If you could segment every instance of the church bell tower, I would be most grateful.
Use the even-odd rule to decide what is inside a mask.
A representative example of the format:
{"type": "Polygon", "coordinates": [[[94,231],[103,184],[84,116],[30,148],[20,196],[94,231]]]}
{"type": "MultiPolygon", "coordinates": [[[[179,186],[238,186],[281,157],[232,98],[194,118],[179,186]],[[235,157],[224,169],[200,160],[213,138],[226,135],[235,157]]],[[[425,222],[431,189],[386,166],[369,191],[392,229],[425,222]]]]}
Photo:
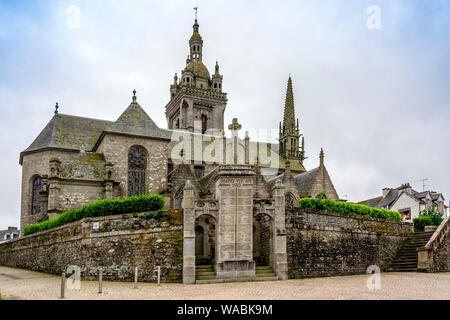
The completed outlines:
{"type": "Polygon", "coordinates": [[[219,73],[219,65],[216,61],[215,69],[215,73],[211,76],[207,68],[203,63],[203,41],[199,31],[199,26],[196,13],[195,22],[193,26],[193,33],[189,41],[189,54],[186,61],[186,65],[184,69],[181,73],[181,79],[175,74],[174,81],[170,88],[170,100],[166,107],[166,117],[168,125],[168,129],[183,130],[191,132],[204,133],[218,135],[224,130],[224,113],[227,102],[227,94],[222,91],[223,76],[219,73]]]}
{"type": "Polygon", "coordinates": [[[283,122],[280,122],[279,135],[279,148],[280,156],[291,163],[296,162],[303,164],[303,160],[305,159],[304,142],[304,138],[301,133],[300,135],[299,120],[295,118],[295,112],[292,80],[289,75],[286,95],[283,122]]]}

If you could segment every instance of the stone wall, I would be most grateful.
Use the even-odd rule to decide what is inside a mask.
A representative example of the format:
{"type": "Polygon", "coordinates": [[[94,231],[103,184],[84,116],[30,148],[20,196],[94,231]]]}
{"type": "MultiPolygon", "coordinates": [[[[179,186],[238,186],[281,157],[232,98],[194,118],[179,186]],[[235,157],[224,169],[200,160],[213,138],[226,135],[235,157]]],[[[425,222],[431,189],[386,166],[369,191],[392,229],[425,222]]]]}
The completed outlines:
{"type": "Polygon", "coordinates": [[[371,265],[376,265],[383,269],[383,265],[395,254],[401,243],[412,230],[412,224],[408,223],[390,221],[352,216],[334,213],[297,208],[286,212],[286,222],[287,244],[289,278],[295,278],[360,274],[366,273],[367,267],[371,265]]]}
{"type": "Polygon", "coordinates": [[[450,237],[448,236],[447,235],[447,239],[444,240],[440,247],[435,251],[437,252],[433,252],[433,257],[434,265],[433,272],[449,272],[450,270],[450,237]]]}
{"type": "Polygon", "coordinates": [[[149,193],[157,193],[161,192],[167,188],[168,152],[168,142],[164,140],[150,139],[145,139],[137,137],[111,134],[106,134],[96,151],[102,153],[107,161],[111,161],[114,165],[113,169],[115,174],[115,180],[120,182],[121,195],[126,196],[128,192],[128,156],[130,148],[137,145],[145,148],[148,154],[146,175],[147,179],[147,188],[149,193]]]}
{"type": "Polygon", "coordinates": [[[104,278],[109,280],[132,281],[134,274],[134,266],[139,267],[139,281],[156,281],[155,267],[161,266],[161,282],[182,282],[182,225],[170,225],[166,222],[134,217],[127,215],[84,219],[77,222],[1,244],[0,245],[0,265],[23,268],[36,271],[59,274],[72,264],[80,267],[82,276],[88,279],[96,278],[100,267],[104,268],[104,278]],[[93,230],[93,222],[99,222],[99,230],[93,230]]]}

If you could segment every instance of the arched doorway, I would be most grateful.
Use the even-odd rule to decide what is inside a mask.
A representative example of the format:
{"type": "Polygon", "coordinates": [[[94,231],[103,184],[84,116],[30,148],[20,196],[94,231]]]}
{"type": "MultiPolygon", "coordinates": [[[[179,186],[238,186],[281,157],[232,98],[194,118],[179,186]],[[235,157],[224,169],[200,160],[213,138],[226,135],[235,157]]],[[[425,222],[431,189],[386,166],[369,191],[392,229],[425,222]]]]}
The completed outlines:
{"type": "Polygon", "coordinates": [[[198,217],[195,221],[195,247],[196,265],[209,265],[214,264],[215,258],[216,232],[216,223],[214,217],[205,214],[198,217]]]}
{"type": "Polygon", "coordinates": [[[273,238],[273,233],[272,218],[268,215],[264,213],[260,213],[255,215],[253,219],[253,257],[255,261],[257,266],[270,266],[272,262],[273,238]]]}

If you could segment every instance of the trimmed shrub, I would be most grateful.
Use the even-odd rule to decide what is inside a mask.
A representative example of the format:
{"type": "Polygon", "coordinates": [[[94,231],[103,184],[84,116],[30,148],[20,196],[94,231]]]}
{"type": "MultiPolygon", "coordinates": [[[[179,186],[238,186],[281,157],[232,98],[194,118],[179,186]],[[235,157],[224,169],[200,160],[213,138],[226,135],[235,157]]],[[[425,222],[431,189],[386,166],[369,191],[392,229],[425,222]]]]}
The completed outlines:
{"type": "Polygon", "coordinates": [[[358,204],[354,204],[343,202],[334,201],[329,199],[324,199],[304,198],[299,200],[299,207],[302,208],[314,209],[347,214],[352,215],[390,220],[397,221],[401,221],[400,215],[398,212],[375,208],[370,207],[358,204]]]}
{"type": "Polygon", "coordinates": [[[435,205],[433,205],[432,208],[423,211],[419,217],[413,219],[414,227],[414,231],[417,232],[424,232],[425,230],[425,226],[432,225],[438,226],[442,223],[443,219],[443,213],[437,210],[435,205]]]}
{"type": "Polygon", "coordinates": [[[133,196],[128,198],[109,200],[109,199],[97,201],[76,209],[67,211],[55,218],[36,224],[27,225],[24,229],[24,235],[28,235],[61,226],[67,224],[89,217],[97,217],[115,215],[136,213],[157,211],[152,218],[166,217],[162,209],[165,203],[163,195],[150,195],[148,196],[133,196]]]}
{"type": "Polygon", "coordinates": [[[414,227],[414,232],[424,232],[425,228],[425,226],[432,225],[434,225],[432,217],[427,215],[423,215],[413,219],[414,227]]]}

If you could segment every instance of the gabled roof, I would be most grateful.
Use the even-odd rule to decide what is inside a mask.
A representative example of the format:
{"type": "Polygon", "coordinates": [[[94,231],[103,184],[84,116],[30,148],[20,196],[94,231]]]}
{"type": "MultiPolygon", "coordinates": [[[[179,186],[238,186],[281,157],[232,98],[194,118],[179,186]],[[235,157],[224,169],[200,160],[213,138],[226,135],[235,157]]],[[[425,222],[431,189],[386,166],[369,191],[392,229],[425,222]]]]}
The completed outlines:
{"type": "Polygon", "coordinates": [[[115,123],[113,123],[107,131],[108,132],[126,134],[138,136],[148,137],[167,140],[166,136],[148,115],[134,99],[132,103],[129,106],[122,114],[115,123]]]}
{"type": "Polygon", "coordinates": [[[102,132],[107,129],[114,122],[102,120],[75,116],[62,114],[56,114],[50,121],[30,146],[26,150],[21,153],[21,157],[20,163],[22,163],[22,158],[24,154],[48,148],[54,148],[72,150],[92,150],[92,149],[102,132]]]}
{"type": "Polygon", "coordinates": [[[317,175],[320,171],[320,167],[319,167],[303,173],[294,176],[294,182],[297,186],[299,194],[300,197],[310,195],[310,192],[314,182],[316,179],[317,175]]]}

